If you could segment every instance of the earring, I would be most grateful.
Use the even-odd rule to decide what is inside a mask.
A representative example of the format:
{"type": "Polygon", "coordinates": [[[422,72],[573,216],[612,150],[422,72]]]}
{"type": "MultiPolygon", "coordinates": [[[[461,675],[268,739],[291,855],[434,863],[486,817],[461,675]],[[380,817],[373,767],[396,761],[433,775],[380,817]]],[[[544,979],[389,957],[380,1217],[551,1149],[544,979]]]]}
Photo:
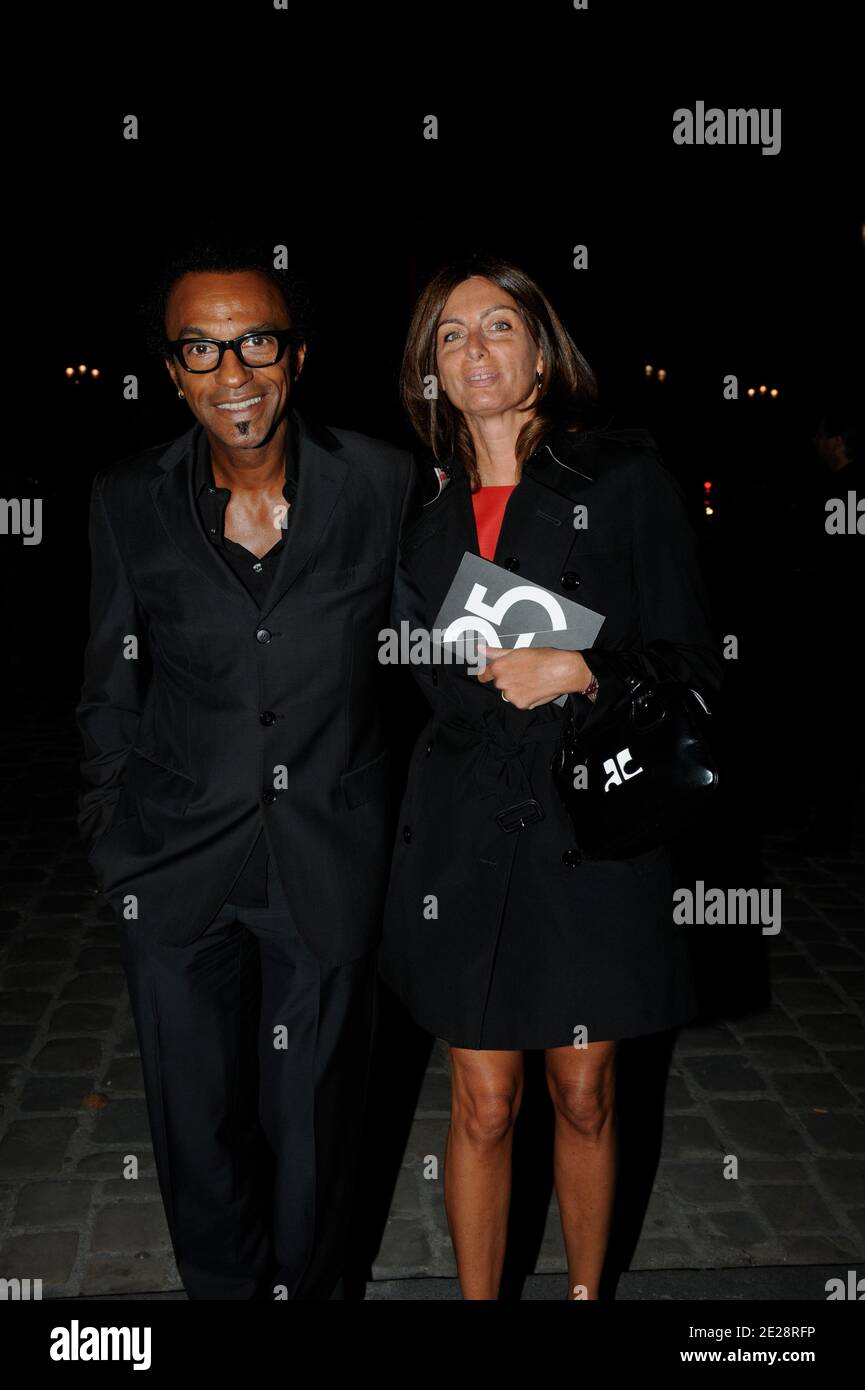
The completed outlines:
{"type": "Polygon", "coordinates": [[[540,372],[536,372],[536,384],[539,388],[543,382],[543,374],[540,372]]]}
{"type": "Polygon", "coordinates": [[[177,394],[179,398],[183,399],[184,398],[184,394],[182,390],[178,390],[177,394]]]}

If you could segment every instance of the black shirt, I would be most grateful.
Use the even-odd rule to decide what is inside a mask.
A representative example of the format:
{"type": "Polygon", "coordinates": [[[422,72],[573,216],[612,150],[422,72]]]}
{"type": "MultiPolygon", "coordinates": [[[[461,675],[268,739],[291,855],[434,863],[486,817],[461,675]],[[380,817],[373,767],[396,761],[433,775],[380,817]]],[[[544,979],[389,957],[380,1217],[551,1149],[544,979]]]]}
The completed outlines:
{"type": "MultiPolygon", "coordinates": [[[[240,544],[225,536],[224,523],[226,508],[231,495],[230,489],[215,487],[207,432],[202,430],[195,458],[193,485],[199,513],[207,535],[241,583],[245,586],[262,610],[287,544],[287,535],[297,490],[298,446],[297,421],[291,414],[286,435],[285,484],[282,492],[289,507],[275,535],[273,548],[260,558],[240,544]]],[[[227,898],[232,903],[249,906],[267,906],[266,884],[268,859],[267,844],[261,821],[259,831],[252,849],[227,898]]]]}

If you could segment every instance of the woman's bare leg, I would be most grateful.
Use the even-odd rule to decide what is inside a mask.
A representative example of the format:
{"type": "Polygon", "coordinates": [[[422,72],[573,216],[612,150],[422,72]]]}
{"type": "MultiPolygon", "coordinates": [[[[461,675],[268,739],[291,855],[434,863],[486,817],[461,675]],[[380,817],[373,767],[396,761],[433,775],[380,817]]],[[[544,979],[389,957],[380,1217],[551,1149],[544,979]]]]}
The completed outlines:
{"type": "Polygon", "coordinates": [[[545,1050],[547,1080],[555,1111],[554,1176],[568,1263],[569,1298],[596,1299],[607,1246],[616,1182],[618,1158],[615,1104],[616,1041],[593,1043],[582,1049],[568,1046],[545,1050]]]}
{"type": "Polygon", "coordinates": [[[511,1166],[514,1122],[519,1111],[523,1087],[523,1056],[521,1051],[486,1051],[450,1047],[452,1104],[445,1159],[444,1193],[446,1211],[464,1300],[496,1300],[498,1296],[504,1258],[511,1189],[511,1166]]]}

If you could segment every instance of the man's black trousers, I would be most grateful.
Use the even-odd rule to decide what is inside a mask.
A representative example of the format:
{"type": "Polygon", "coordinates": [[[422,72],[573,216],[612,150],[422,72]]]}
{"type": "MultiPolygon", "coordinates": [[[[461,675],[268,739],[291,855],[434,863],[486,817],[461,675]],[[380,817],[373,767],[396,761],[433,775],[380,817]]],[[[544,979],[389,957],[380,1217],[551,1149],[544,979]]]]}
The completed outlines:
{"type": "Polygon", "coordinates": [[[340,1294],[359,1160],[359,1146],[375,1012],[375,950],[345,966],[323,967],[306,947],[294,927],[281,886],[271,866],[268,875],[268,908],[225,905],[197,940],[179,947],[154,942],[134,921],[121,923],[121,951],[138,1035],[157,1173],[179,1274],[190,1299],[327,1299],[340,1294]]]}

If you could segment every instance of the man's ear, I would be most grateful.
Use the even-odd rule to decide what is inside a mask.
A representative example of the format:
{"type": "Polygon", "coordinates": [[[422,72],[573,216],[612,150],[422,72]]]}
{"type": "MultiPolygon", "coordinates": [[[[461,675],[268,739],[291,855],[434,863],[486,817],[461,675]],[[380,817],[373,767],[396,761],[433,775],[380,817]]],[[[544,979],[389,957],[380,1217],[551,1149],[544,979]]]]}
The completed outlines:
{"type": "Polygon", "coordinates": [[[179,390],[180,386],[178,378],[178,373],[176,365],[172,359],[166,356],[164,359],[165,365],[171,379],[177,389],[179,390]]]}

